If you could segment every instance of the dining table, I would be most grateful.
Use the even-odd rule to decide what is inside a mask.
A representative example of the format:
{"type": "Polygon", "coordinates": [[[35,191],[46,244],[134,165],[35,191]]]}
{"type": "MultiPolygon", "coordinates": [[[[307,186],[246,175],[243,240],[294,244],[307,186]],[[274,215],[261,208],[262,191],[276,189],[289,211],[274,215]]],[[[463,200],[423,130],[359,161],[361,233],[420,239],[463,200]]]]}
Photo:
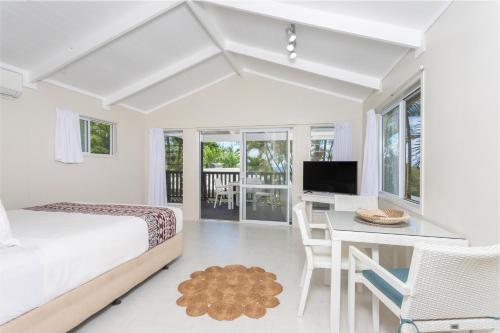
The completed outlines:
{"type": "MultiPolygon", "coordinates": [[[[331,254],[330,309],[330,331],[333,333],[340,333],[341,313],[341,294],[342,244],[348,242],[398,246],[403,247],[413,247],[418,243],[424,243],[457,246],[468,246],[468,240],[460,236],[448,231],[436,224],[423,218],[416,217],[412,216],[408,221],[400,225],[392,226],[375,225],[359,220],[355,212],[330,210],[325,212],[327,224],[331,240],[331,254]]],[[[373,300],[376,311],[378,314],[378,301],[373,300]]],[[[378,315],[376,321],[378,324],[378,315]]]]}

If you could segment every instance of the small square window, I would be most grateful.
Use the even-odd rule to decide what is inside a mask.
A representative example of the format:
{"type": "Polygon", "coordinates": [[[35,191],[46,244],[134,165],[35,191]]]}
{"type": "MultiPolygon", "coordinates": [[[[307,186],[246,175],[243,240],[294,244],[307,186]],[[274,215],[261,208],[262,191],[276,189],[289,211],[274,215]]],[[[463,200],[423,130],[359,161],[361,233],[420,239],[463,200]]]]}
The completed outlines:
{"type": "Polygon", "coordinates": [[[93,119],[81,118],[80,121],[82,152],[99,155],[113,155],[114,151],[113,146],[114,124],[112,123],[93,119]]]}
{"type": "Polygon", "coordinates": [[[333,147],[335,128],[332,124],[332,126],[323,126],[311,127],[310,150],[310,157],[311,161],[333,161],[333,147]]]}

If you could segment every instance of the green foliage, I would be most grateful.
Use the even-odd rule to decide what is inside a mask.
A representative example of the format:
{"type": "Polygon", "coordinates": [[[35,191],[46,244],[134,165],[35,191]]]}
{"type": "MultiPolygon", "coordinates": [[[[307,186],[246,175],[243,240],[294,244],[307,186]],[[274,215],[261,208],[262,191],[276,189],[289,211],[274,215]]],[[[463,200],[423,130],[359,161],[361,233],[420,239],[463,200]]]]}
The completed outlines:
{"type": "Polygon", "coordinates": [[[251,141],[247,143],[247,172],[267,172],[286,173],[287,164],[287,140],[281,140],[279,141],[251,141]]]}
{"type": "Polygon", "coordinates": [[[239,167],[240,161],[240,150],[236,145],[232,145],[222,144],[211,142],[204,142],[203,145],[203,167],[206,168],[212,167],[220,165],[222,167],[226,168],[230,168],[239,167]]]}
{"type": "Polygon", "coordinates": [[[92,121],[90,122],[91,148],[91,153],[96,154],[111,154],[111,127],[112,125],[104,123],[100,123],[92,121]]]}
{"type": "Polygon", "coordinates": [[[165,136],[165,148],[166,170],[171,171],[183,171],[183,138],[178,137],[174,136],[165,136]]]}
{"type": "Polygon", "coordinates": [[[391,111],[387,113],[382,117],[383,127],[383,185],[383,190],[390,193],[396,194],[398,193],[399,171],[398,143],[399,137],[399,111],[397,107],[391,111]]]}

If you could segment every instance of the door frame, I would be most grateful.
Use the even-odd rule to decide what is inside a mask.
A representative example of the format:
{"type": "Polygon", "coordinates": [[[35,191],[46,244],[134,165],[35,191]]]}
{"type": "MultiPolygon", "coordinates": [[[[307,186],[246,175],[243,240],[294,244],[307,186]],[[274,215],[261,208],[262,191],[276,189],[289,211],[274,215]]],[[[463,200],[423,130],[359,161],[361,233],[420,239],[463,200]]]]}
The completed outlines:
{"type": "Polygon", "coordinates": [[[291,216],[292,192],[293,188],[290,176],[292,171],[291,166],[291,147],[290,143],[293,137],[293,127],[258,127],[254,128],[240,128],[240,175],[239,179],[240,189],[239,201],[240,199],[239,222],[242,223],[263,224],[276,226],[285,225],[292,225],[291,216]],[[260,133],[262,132],[285,132],[287,136],[287,155],[286,184],[282,185],[261,185],[243,184],[243,179],[246,179],[246,145],[245,134],[250,133],[260,133]],[[243,193],[244,188],[276,189],[286,190],[287,201],[286,210],[286,222],[260,220],[244,219],[244,210],[246,210],[246,197],[243,193]]]}

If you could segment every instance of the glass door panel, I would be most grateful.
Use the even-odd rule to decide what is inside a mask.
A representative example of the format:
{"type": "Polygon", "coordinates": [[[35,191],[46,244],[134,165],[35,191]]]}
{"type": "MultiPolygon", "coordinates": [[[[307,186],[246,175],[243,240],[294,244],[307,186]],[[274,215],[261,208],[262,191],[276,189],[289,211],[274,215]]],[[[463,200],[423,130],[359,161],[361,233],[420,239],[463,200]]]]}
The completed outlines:
{"type": "Polygon", "coordinates": [[[277,130],[247,130],[242,132],[242,174],[240,178],[241,194],[241,220],[260,221],[289,222],[290,218],[289,208],[290,202],[290,132],[287,128],[277,130]]]}

